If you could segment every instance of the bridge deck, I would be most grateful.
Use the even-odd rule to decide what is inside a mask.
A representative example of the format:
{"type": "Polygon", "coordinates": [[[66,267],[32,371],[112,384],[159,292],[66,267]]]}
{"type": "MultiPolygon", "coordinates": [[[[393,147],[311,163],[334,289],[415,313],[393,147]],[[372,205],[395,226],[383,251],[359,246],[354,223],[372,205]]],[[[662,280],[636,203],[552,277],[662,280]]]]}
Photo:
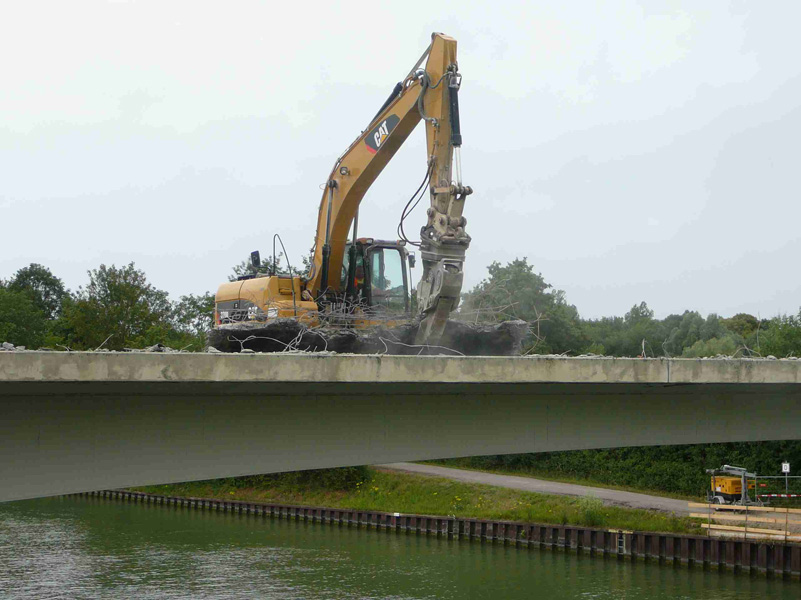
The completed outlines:
{"type": "Polygon", "coordinates": [[[240,355],[7,352],[0,355],[0,501],[133,485],[154,484],[281,471],[464,456],[609,447],[801,438],[801,361],[570,358],[552,357],[512,358],[249,354],[240,355]]]}

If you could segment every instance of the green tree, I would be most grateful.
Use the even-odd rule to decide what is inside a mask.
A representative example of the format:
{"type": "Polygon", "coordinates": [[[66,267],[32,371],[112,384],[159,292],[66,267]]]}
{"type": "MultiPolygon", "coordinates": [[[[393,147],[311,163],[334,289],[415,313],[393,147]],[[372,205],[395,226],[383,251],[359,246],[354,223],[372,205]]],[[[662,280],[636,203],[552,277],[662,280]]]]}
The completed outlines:
{"type": "Polygon", "coordinates": [[[623,329],[623,319],[620,317],[605,317],[600,319],[592,319],[583,321],[582,325],[585,335],[589,338],[589,343],[586,350],[595,354],[608,355],[615,355],[617,343],[623,329]]]}
{"type": "Polygon", "coordinates": [[[147,282],[144,272],[137,270],[133,262],[123,267],[101,265],[99,269],[88,272],[90,280],[86,288],[80,288],[74,300],[64,303],[64,315],[68,325],[70,346],[76,349],[94,349],[104,344],[105,349],[120,350],[129,347],[140,347],[166,341],[173,329],[171,324],[172,308],[166,292],[157,289],[147,282]]]}
{"type": "Polygon", "coordinates": [[[476,322],[494,322],[515,319],[520,319],[530,322],[533,335],[530,349],[539,352],[579,352],[588,343],[579,324],[579,317],[575,306],[568,304],[563,291],[553,289],[525,258],[516,259],[504,266],[494,261],[488,268],[488,277],[470,291],[464,294],[460,316],[465,320],[476,322]]]}
{"type": "Polygon", "coordinates": [[[480,322],[490,322],[517,319],[522,319],[533,322],[539,320],[545,307],[552,303],[552,298],[545,298],[551,286],[545,282],[541,275],[533,272],[533,268],[525,258],[515,260],[504,266],[494,261],[488,268],[488,277],[470,291],[463,295],[463,299],[461,313],[480,322]]]}
{"type": "Polygon", "coordinates": [[[702,340],[707,341],[717,338],[724,338],[729,332],[724,325],[721,318],[716,313],[710,313],[700,328],[700,335],[702,340]]]}
{"type": "Polygon", "coordinates": [[[704,320],[698,312],[694,311],[685,311],[678,322],[671,329],[663,349],[671,356],[680,356],[684,349],[691,346],[701,339],[701,329],[704,324],[704,320]]]}
{"type": "Polygon", "coordinates": [[[11,290],[4,286],[0,286],[0,342],[8,342],[17,346],[24,346],[34,349],[40,347],[44,342],[47,330],[47,320],[45,314],[36,305],[29,295],[21,292],[11,290]]]}
{"type": "Polygon", "coordinates": [[[175,304],[174,311],[174,319],[178,330],[184,332],[200,336],[204,335],[211,329],[213,325],[215,302],[215,295],[209,292],[199,295],[189,294],[181,297],[178,303],[175,304]]]}
{"type": "Polygon", "coordinates": [[[554,302],[546,310],[544,319],[540,325],[540,332],[543,339],[543,347],[547,352],[562,353],[569,352],[575,354],[584,352],[588,342],[577,308],[566,301],[564,290],[555,290],[550,294],[554,302]]]}
{"type": "Polygon", "coordinates": [[[634,325],[642,323],[647,323],[652,321],[654,316],[654,311],[649,308],[646,302],[642,301],[639,305],[635,305],[624,315],[624,320],[627,324],[634,325]]]}
{"type": "MultiPolygon", "coordinates": [[[[696,311],[686,311],[682,316],[672,315],[663,320],[664,331],[670,331],[662,349],[670,356],[681,356],[690,348],[695,348],[694,352],[699,351],[705,352],[715,350],[720,350],[710,355],[721,354],[734,343],[733,353],[742,342],[739,336],[733,336],[725,326],[722,319],[713,313],[704,318],[696,311]],[[703,344],[716,339],[727,339],[725,347],[713,344],[707,346],[703,344]]],[[[711,354],[703,354],[704,357],[711,354]]]]}
{"type": "Polygon", "coordinates": [[[625,315],[624,320],[628,327],[627,344],[627,356],[635,356],[654,357],[662,354],[662,345],[666,338],[665,332],[661,321],[654,319],[654,312],[642,301],[640,305],[636,305],[625,315]]]}
{"type": "Polygon", "coordinates": [[[689,347],[683,349],[681,356],[685,358],[714,357],[719,355],[728,356],[732,356],[736,354],[741,345],[737,337],[733,333],[722,337],[717,337],[706,340],[699,340],[689,347]]]}
{"type": "Polygon", "coordinates": [[[70,294],[65,288],[61,279],[57,278],[49,269],[39,264],[33,263],[28,266],[17,271],[7,285],[9,290],[23,293],[29,296],[36,307],[40,309],[48,319],[56,319],[60,314],[63,300],[70,294]]]}
{"type": "Polygon", "coordinates": [[[721,320],[723,325],[730,331],[741,336],[744,339],[751,337],[757,330],[760,326],[760,321],[752,315],[745,313],[739,313],[730,318],[721,320]]]}
{"type": "MultiPolygon", "coordinates": [[[[665,322],[654,318],[654,313],[645,302],[633,306],[623,317],[607,317],[597,320],[584,321],[584,328],[590,344],[589,349],[603,348],[608,355],[634,357],[638,356],[651,357],[664,355],[665,350],[663,346],[668,340],[665,322]]],[[[676,319],[673,315],[670,322],[675,323],[676,319]]]]}
{"type": "Polygon", "coordinates": [[[766,330],[760,334],[760,341],[759,350],[763,356],[772,355],[778,357],[801,356],[801,309],[798,315],[783,315],[770,320],[766,330]]]}

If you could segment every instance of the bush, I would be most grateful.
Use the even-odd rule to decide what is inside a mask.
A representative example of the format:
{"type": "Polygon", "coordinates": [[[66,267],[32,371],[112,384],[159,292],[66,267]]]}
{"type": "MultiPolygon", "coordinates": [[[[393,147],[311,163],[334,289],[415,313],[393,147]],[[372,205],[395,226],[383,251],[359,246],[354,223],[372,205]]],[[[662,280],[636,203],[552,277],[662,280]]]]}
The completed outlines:
{"type": "Polygon", "coordinates": [[[762,475],[778,475],[783,461],[801,464],[801,441],[770,441],[696,445],[656,446],[527,454],[474,457],[444,461],[464,467],[488,470],[517,471],[539,476],[585,480],[604,484],[694,496],[703,496],[709,484],[709,478],[704,469],[719,467],[724,464],[740,466],[762,475]]]}
{"type": "Polygon", "coordinates": [[[729,335],[721,338],[712,338],[708,340],[699,340],[690,347],[683,350],[681,356],[685,358],[714,357],[719,355],[728,356],[733,356],[742,345],[734,336],[729,335]]]}
{"type": "Polygon", "coordinates": [[[599,527],[605,525],[606,520],[604,512],[604,507],[603,503],[599,498],[589,495],[577,499],[577,503],[579,512],[579,519],[582,524],[589,527],[599,527]]]}
{"type": "Polygon", "coordinates": [[[772,319],[769,324],[766,331],[762,334],[760,346],[759,350],[763,356],[772,355],[778,357],[797,356],[801,355],[801,310],[798,316],[782,316],[772,319]]]}

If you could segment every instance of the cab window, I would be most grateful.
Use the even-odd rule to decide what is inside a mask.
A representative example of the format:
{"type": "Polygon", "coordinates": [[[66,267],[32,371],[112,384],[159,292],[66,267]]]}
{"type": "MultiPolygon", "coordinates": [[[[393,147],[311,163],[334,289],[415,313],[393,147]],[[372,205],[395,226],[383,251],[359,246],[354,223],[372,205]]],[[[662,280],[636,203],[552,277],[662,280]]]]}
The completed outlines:
{"type": "Polygon", "coordinates": [[[408,297],[404,278],[403,261],[399,250],[392,248],[372,248],[369,255],[370,277],[372,305],[384,307],[392,312],[406,312],[408,297]]]}

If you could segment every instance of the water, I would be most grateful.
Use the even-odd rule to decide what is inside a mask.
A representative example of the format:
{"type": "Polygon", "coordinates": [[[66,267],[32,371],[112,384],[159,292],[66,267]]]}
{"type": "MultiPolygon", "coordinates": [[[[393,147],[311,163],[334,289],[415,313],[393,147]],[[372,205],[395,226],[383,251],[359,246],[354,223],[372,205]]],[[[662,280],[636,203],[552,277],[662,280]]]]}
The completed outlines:
{"type": "Polygon", "coordinates": [[[605,559],[567,553],[342,527],[171,507],[140,505],[98,499],[68,498],[0,504],[0,598],[128,598],[165,600],[177,598],[385,599],[583,599],[685,599],[798,598],[800,583],[723,572],[605,559]]]}

